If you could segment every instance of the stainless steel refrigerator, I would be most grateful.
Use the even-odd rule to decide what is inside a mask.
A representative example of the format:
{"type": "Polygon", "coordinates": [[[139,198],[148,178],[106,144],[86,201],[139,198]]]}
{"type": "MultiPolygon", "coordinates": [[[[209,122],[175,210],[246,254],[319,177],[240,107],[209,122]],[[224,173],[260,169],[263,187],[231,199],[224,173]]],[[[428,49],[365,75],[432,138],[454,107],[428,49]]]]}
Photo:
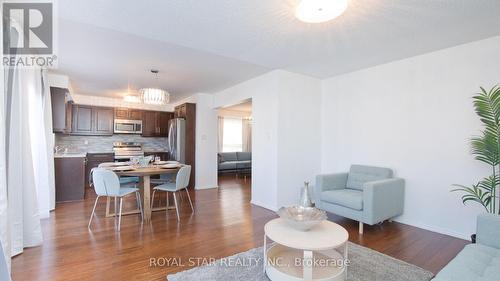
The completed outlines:
{"type": "Polygon", "coordinates": [[[176,118],[169,120],[168,135],[168,139],[169,159],[177,161],[181,163],[185,163],[185,138],[186,140],[185,120],[182,118],[176,118]]]}

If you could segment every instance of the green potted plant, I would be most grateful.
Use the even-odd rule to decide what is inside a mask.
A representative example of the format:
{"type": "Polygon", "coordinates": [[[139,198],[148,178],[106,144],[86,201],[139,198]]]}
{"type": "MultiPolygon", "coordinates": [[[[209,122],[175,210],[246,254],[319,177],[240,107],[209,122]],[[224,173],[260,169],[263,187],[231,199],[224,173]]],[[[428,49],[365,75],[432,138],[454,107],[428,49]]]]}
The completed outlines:
{"type": "MultiPolygon", "coordinates": [[[[463,203],[472,202],[482,205],[488,213],[500,214],[500,200],[499,196],[500,172],[500,87],[496,86],[488,91],[481,87],[481,92],[473,96],[473,103],[476,113],[480,118],[483,128],[482,134],[471,139],[471,152],[476,160],[483,162],[491,167],[491,174],[471,186],[458,185],[454,185],[456,188],[451,192],[464,192],[461,198],[463,203]]],[[[475,243],[475,234],[471,238],[475,243]]]]}

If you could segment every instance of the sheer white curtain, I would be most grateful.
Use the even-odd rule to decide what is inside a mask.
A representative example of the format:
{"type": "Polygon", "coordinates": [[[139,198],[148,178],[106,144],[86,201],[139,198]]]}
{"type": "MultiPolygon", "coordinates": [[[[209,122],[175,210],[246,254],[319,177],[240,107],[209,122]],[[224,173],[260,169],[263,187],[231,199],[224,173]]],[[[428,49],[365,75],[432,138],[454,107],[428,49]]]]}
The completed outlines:
{"type": "Polygon", "coordinates": [[[223,147],[224,129],[224,117],[220,116],[218,118],[218,152],[223,152],[223,147]]]}
{"type": "Polygon", "coordinates": [[[42,235],[40,221],[40,216],[46,216],[47,203],[45,193],[48,189],[46,169],[46,162],[40,149],[42,146],[45,151],[44,133],[37,126],[43,127],[43,118],[40,118],[42,87],[42,75],[40,70],[30,69],[16,69],[9,74],[11,81],[8,89],[7,118],[7,182],[10,240],[10,251],[12,256],[22,253],[23,248],[39,245],[42,241],[42,235]],[[40,105],[39,109],[35,108],[40,105]]]}
{"type": "MultiPolygon", "coordinates": [[[[6,261],[6,268],[10,268],[10,239],[8,223],[8,208],[6,174],[6,149],[5,145],[6,133],[6,113],[5,109],[6,93],[4,74],[4,69],[0,68],[0,144],[0,242],[3,250],[1,254],[3,259],[6,261]]],[[[2,271],[7,269],[0,270],[0,279],[5,278],[5,271],[2,276],[1,270],[2,271]]]]}
{"type": "Polygon", "coordinates": [[[251,152],[252,150],[252,121],[247,118],[243,118],[242,123],[242,151],[247,152],[251,152]]]}

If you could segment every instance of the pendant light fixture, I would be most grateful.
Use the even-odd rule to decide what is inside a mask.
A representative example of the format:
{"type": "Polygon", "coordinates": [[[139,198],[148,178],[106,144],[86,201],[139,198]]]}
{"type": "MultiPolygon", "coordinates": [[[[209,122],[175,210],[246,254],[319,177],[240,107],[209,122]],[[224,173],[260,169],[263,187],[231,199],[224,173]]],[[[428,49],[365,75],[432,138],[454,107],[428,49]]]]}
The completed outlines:
{"type": "Polygon", "coordinates": [[[296,8],[295,15],[298,19],[304,22],[311,23],[318,23],[330,21],[344,13],[347,8],[349,0],[302,0],[296,8]]]}
{"type": "MultiPolygon", "coordinates": [[[[170,98],[170,94],[166,91],[160,88],[143,88],[138,91],[140,92],[143,103],[148,104],[159,105],[163,105],[168,103],[170,98]]],[[[159,71],[154,69],[150,72],[156,75],[157,84],[159,84],[158,81],[158,75],[159,71]]]]}

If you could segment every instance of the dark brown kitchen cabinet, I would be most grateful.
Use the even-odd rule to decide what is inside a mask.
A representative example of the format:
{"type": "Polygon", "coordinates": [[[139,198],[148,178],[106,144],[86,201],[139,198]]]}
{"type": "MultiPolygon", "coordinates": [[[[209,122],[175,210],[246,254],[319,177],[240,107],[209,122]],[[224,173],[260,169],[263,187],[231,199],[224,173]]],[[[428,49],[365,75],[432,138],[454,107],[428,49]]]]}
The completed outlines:
{"type": "Polygon", "coordinates": [[[63,157],[63,158],[54,158],[55,183],[56,197],[56,202],[83,200],[85,195],[85,157],[63,157]]]}
{"type": "Polygon", "coordinates": [[[69,93],[68,89],[55,87],[50,87],[52,109],[53,133],[69,133],[71,130],[71,117],[70,119],[71,110],[68,110],[68,107],[71,107],[71,103],[69,100],[69,93]]]}
{"type": "Polygon", "coordinates": [[[81,105],[72,105],[72,129],[71,133],[77,135],[113,135],[114,115],[113,108],[100,107],[81,105]]]}
{"type": "Polygon", "coordinates": [[[90,171],[94,168],[99,166],[99,164],[106,162],[114,162],[114,153],[88,153],[87,156],[87,161],[85,171],[85,183],[88,187],[89,183],[89,179],[90,171]]]}
{"type": "Polygon", "coordinates": [[[101,108],[95,107],[94,110],[94,128],[96,133],[100,135],[104,135],[113,134],[114,130],[113,125],[114,127],[113,109],[109,108],[101,108]]]}
{"type": "Polygon", "coordinates": [[[73,109],[72,111],[73,115],[72,126],[72,133],[79,134],[83,134],[87,133],[89,134],[93,132],[92,108],[91,106],[73,105],[73,109]]]}
{"type": "Polygon", "coordinates": [[[159,115],[158,125],[159,127],[159,136],[162,137],[168,137],[168,125],[169,121],[173,118],[173,114],[169,112],[160,112],[159,115]]]}
{"type": "Polygon", "coordinates": [[[154,137],[158,135],[156,119],[157,119],[157,112],[149,111],[144,111],[142,115],[143,119],[142,118],[143,127],[142,136],[147,137],[154,137]]]}
{"type": "Polygon", "coordinates": [[[124,108],[115,108],[115,118],[118,119],[128,119],[129,116],[128,109],[124,108]]]}
{"type": "Polygon", "coordinates": [[[132,120],[141,120],[142,118],[142,110],[138,110],[130,109],[129,112],[129,119],[132,120]]]}
{"type": "Polygon", "coordinates": [[[191,165],[191,175],[189,185],[190,188],[195,186],[195,142],[196,138],[195,134],[196,128],[196,104],[192,103],[185,103],[176,107],[174,114],[176,118],[181,118],[185,119],[185,164],[191,165]]]}
{"type": "Polygon", "coordinates": [[[186,104],[182,104],[176,107],[175,106],[174,117],[177,118],[186,118],[187,114],[188,107],[188,103],[184,103],[186,104]]]}
{"type": "Polygon", "coordinates": [[[168,137],[168,123],[171,118],[172,120],[173,114],[170,112],[143,111],[142,114],[143,127],[143,131],[142,136],[147,137],[168,137]]]}
{"type": "Polygon", "coordinates": [[[142,111],[137,109],[119,108],[115,108],[115,119],[119,119],[136,120],[141,120],[142,118],[142,111]]]}

